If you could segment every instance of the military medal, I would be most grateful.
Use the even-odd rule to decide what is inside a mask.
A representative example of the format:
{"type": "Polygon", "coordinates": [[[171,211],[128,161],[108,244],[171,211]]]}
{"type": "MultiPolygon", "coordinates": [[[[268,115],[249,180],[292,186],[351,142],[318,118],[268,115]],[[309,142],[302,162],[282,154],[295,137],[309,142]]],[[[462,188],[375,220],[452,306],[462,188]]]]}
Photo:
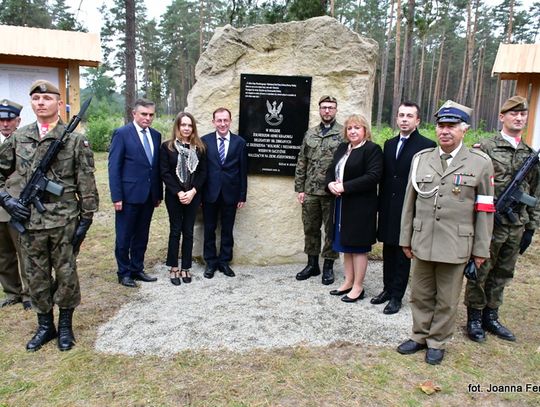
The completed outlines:
{"type": "Polygon", "coordinates": [[[453,192],[456,196],[457,195],[461,192],[461,189],[460,188],[456,186],[456,188],[455,186],[452,190],[452,194],[453,192]]]}

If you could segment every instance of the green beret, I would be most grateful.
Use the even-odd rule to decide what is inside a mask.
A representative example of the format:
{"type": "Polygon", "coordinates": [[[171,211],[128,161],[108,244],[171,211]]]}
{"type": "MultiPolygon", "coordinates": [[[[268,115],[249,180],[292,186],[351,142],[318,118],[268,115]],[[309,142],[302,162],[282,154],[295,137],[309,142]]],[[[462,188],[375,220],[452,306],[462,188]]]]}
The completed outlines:
{"type": "Polygon", "coordinates": [[[44,80],[37,80],[30,86],[30,90],[29,94],[32,95],[35,93],[48,93],[60,95],[60,91],[59,90],[55,85],[48,81],[44,80]]]}
{"type": "Polygon", "coordinates": [[[328,102],[335,103],[337,104],[337,100],[335,97],[328,95],[323,95],[319,100],[319,105],[324,102],[328,102]]]}
{"type": "Polygon", "coordinates": [[[23,107],[16,103],[7,99],[0,100],[0,119],[13,119],[20,116],[20,113],[23,107]]]}
{"type": "Polygon", "coordinates": [[[503,114],[510,111],[526,111],[528,110],[528,106],[527,99],[521,96],[511,96],[508,100],[507,99],[504,103],[501,108],[500,113],[503,114]]]}

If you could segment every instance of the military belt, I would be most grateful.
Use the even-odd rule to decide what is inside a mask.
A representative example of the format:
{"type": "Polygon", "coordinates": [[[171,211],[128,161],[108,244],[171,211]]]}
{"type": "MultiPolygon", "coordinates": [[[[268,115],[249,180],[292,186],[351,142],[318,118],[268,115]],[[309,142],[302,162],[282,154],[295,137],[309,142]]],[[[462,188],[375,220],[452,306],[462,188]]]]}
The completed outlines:
{"type": "Polygon", "coordinates": [[[76,199],[76,194],[73,192],[67,192],[69,193],[64,193],[60,196],[58,196],[48,193],[43,197],[42,202],[45,203],[55,203],[62,202],[71,201],[76,199]]]}

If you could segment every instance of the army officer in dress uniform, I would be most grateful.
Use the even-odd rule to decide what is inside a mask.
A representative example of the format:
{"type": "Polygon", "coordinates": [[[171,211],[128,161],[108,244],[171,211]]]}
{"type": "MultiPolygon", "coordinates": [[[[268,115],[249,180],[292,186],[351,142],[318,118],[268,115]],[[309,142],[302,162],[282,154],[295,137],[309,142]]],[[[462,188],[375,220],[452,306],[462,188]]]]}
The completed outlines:
{"type": "Polygon", "coordinates": [[[425,361],[430,364],[438,364],[443,360],[446,344],[453,335],[465,264],[472,256],[478,268],[488,256],[493,222],[494,204],[493,167],[490,159],[486,154],[463,145],[463,137],[469,126],[472,109],[448,100],[436,114],[438,147],[423,150],[414,156],[404,202],[401,224],[400,243],[406,256],[412,259],[412,275],[410,300],[413,318],[412,337],[397,348],[400,354],[411,354],[427,348],[425,361]]]}

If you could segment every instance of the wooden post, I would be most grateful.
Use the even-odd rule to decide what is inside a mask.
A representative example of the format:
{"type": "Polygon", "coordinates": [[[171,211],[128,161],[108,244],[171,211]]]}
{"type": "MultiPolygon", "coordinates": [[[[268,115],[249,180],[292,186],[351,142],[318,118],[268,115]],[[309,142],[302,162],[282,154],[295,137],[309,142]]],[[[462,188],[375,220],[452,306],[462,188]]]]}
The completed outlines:
{"type": "Polygon", "coordinates": [[[78,113],[80,109],[80,85],[79,70],[79,66],[78,62],[73,61],[69,61],[68,71],[69,73],[69,98],[68,102],[70,106],[70,110],[69,119],[74,115],[78,113]]]}

